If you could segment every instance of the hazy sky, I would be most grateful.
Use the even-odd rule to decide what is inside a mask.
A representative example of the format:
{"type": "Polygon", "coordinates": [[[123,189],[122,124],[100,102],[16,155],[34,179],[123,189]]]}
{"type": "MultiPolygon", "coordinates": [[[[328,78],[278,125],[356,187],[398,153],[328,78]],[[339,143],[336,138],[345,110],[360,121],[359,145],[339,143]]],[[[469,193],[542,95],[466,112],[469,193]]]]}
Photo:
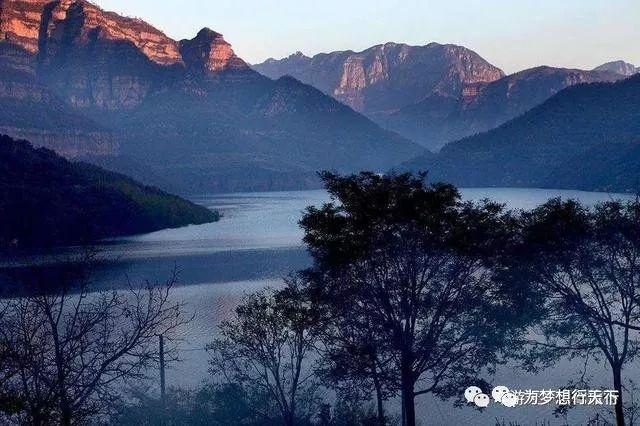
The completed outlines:
{"type": "Polygon", "coordinates": [[[357,0],[184,0],[174,1],[152,0],[94,0],[103,8],[144,19],[176,39],[192,38],[200,28],[207,26],[223,34],[239,56],[251,63],[260,62],[269,57],[281,58],[299,50],[308,55],[338,50],[362,50],[373,45],[389,41],[419,44],[434,42],[459,44],[473,49],[490,62],[510,73],[540,64],[566,67],[589,68],[611,60],[624,59],[640,66],[640,0],[413,0],[395,1],[357,0]]]}

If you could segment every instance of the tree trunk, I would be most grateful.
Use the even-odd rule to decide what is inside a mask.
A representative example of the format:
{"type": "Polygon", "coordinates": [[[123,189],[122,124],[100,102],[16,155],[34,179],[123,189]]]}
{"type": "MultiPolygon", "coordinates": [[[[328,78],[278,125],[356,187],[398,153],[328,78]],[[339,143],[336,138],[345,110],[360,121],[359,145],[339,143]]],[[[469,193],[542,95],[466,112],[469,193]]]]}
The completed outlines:
{"type": "Polygon", "coordinates": [[[63,356],[59,348],[59,340],[56,335],[54,338],[56,349],[56,363],[59,394],[59,404],[61,417],[59,422],[63,426],[71,426],[72,420],[72,412],[68,395],[68,390],[66,386],[66,380],[64,370],[64,364],[63,356]]]}
{"type": "Polygon", "coordinates": [[[378,378],[377,374],[374,374],[374,383],[376,391],[377,409],[378,420],[379,426],[385,426],[386,422],[385,410],[384,409],[382,389],[379,378],[378,378]]]}
{"type": "Polygon", "coordinates": [[[294,413],[287,410],[283,417],[284,422],[284,426],[295,426],[295,415],[294,413]]]}
{"type": "Polygon", "coordinates": [[[623,406],[622,383],[622,368],[617,366],[613,367],[614,390],[618,391],[618,398],[617,402],[615,406],[616,424],[618,426],[624,426],[625,422],[623,406]]]}
{"type": "Polygon", "coordinates": [[[64,364],[62,360],[62,355],[57,351],[56,359],[58,372],[58,377],[59,399],[60,415],[61,413],[60,424],[63,426],[71,426],[72,420],[72,412],[68,396],[68,391],[66,387],[66,382],[64,374],[64,364]]]}
{"type": "Polygon", "coordinates": [[[413,375],[409,363],[403,361],[403,364],[401,374],[401,382],[402,402],[404,414],[404,426],[416,426],[415,404],[414,403],[415,395],[413,375]]]}
{"type": "Polygon", "coordinates": [[[66,426],[71,426],[71,414],[69,409],[68,408],[64,408],[62,413],[61,420],[61,425],[66,426]]]}
{"type": "Polygon", "coordinates": [[[403,426],[416,426],[416,418],[414,400],[414,389],[412,384],[406,387],[403,384],[402,397],[402,401],[404,409],[405,425],[403,426]]]}
{"type": "Polygon", "coordinates": [[[30,414],[29,412],[31,418],[31,422],[28,422],[33,426],[42,426],[46,425],[46,423],[45,416],[39,411],[41,410],[31,410],[30,414]]]}

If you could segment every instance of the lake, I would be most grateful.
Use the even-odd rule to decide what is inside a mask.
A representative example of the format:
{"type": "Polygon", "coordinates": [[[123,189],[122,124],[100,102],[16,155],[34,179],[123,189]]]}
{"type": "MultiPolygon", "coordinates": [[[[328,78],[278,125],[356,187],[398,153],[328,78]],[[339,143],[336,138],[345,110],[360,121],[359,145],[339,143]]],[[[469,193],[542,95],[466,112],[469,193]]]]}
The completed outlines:
{"type": "MultiPolygon", "coordinates": [[[[99,273],[97,280],[101,286],[118,288],[129,279],[133,281],[163,281],[175,266],[179,269],[180,285],[175,292],[175,298],[186,302],[195,319],[183,332],[184,343],[180,346],[182,362],[171,367],[167,374],[168,386],[195,387],[207,378],[207,355],[203,347],[215,337],[217,324],[230,316],[244,295],[269,287],[279,287],[283,276],[309,265],[309,258],[302,244],[302,233],[297,224],[307,206],[320,205],[329,199],[324,191],[299,191],[294,192],[248,193],[194,197],[195,202],[220,211],[224,217],[217,223],[161,231],[150,234],[110,240],[101,247],[108,256],[117,259],[113,265],[99,273]]],[[[454,409],[452,403],[439,401],[427,396],[417,398],[420,417],[430,419],[423,424],[446,424],[493,425],[497,419],[532,424],[540,419],[559,425],[564,422],[553,417],[549,408],[523,408],[511,409],[491,407],[482,413],[469,408],[454,409]]],[[[587,204],[628,196],[586,192],[532,189],[492,189],[462,189],[463,198],[471,200],[491,199],[505,204],[511,209],[530,209],[553,197],[576,198],[587,204]]],[[[494,383],[522,389],[557,389],[565,385],[581,364],[567,362],[537,376],[531,376],[512,368],[500,368],[494,383]]],[[[587,414],[586,410],[577,408],[570,414],[570,424],[583,422],[587,414]]],[[[596,372],[600,386],[609,386],[609,379],[605,372],[596,372]]]]}

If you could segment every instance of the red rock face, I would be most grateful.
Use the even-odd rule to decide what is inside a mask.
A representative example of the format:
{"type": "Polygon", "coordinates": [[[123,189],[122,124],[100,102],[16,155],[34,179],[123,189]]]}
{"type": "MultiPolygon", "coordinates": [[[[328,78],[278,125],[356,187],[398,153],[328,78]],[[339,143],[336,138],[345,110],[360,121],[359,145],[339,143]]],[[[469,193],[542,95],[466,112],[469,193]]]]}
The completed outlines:
{"type": "Polygon", "coordinates": [[[162,65],[171,65],[183,63],[177,42],[169,38],[163,33],[141,20],[122,17],[114,13],[106,12],[87,1],[62,0],[55,3],[50,17],[45,14],[42,21],[46,26],[46,37],[59,43],[62,42],[61,38],[73,31],[75,35],[74,44],[86,44],[90,42],[92,37],[96,35],[103,40],[118,42],[128,42],[134,46],[152,62],[162,65]]]}
{"type": "Polygon", "coordinates": [[[310,58],[298,53],[280,61],[271,60],[253,67],[270,78],[277,78],[283,75],[290,75],[316,87],[355,109],[375,117],[391,113],[433,95],[460,98],[466,86],[495,81],[504,76],[501,70],[493,66],[473,52],[463,47],[451,45],[442,45],[434,43],[424,46],[412,46],[394,43],[388,43],[370,48],[362,52],[338,52],[323,54],[310,58]]]}
{"type": "Polygon", "coordinates": [[[236,56],[229,43],[225,41],[222,35],[207,28],[199,32],[197,36],[191,40],[184,40],[180,42],[180,50],[184,61],[189,68],[203,71],[206,73],[215,73],[230,69],[247,69],[248,65],[243,60],[236,56]]]}
{"type": "Polygon", "coordinates": [[[37,53],[38,47],[39,34],[42,21],[42,16],[45,6],[50,1],[44,0],[0,0],[0,41],[7,41],[31,53],[37,53]]]}
{"type": "Polygon", "coordinates": [[[457,46],[432,44],[424,47],[417,47],[388,43],[348,57],[345,61],[339,85],[333,91],[333,96],[357,110],[375,113],[390,112],[434,93],[446,96],[457,97],[461,95],[464,87],[473,84],[494,81],[504,76],[501,70],[487,63],[477,55],[467,49],[457,46]],[[401,98],[391,93],[387,94],[388,100],[379,99],[386,94],[377,94],[382,90],[389,91],[415,87],[425,83],[421,91],[405,91],[401,98]]]}
{"type": "Polygon", "coordinates": [[[136,108],[152,93],[157,93],[183,81],[194,82],[194,76],[211,76],[227,70],[249,69],[247,64],[235,55],[231,47],[220,34],[205,28],[192,40],[177,42],[142,20],[124,17],[105,11],[85,0],[0,0],[0,107],[6,106],[11,109],[11,113],[0,118],[0,132],[16,137],[28,139],[38,146],[46,146],[67,157],[113,155],[119,151],[118,142],[111,133],[78,114],[78,110],[105,110],[114,111],[136,108]]]}
{"type": "Polygon", "coordinates": [[[105,12],[96,6],[84,0],[0,0],[0,41],[7,41],[20,47],[31,53],[38,53],[43,33],[48,38],[56,38],[64,34],[69,10],[75,8],[75,13],[81,13],[83,18],[77,41],[82,42],[87,42],[92,31],[98,29],[102,38],[115,41],[127,41],[134,45],[153,62],[164,65],[176,64],[182,61],[179,51],[177,42],[171,39],[161,32],[141,20],[125,18],[113,13],[105,12]]]}
{"type": "Polygon", "coordinates": [[[185,40],[179,43],[144,21],[120,16],[111,12],[106,12],[86,0],[0,0],[0,42],[8,42],[33,54],[38,53],[42,44],[47,46],[47,54],[55,54],[61,43],[72,42],[79,45],[88,44],[96,37],[106,41],[129,43],[154,63],[165,66],[180,64],[184,64],[180,47],[182,46],[191,63],[200,65],[209,72],[215,72],[228,68],[244,68],[248,65],[234,54],[230,44],[225,41],[221,34],[205,28],[192,40],[185,40]],[[73,39],[69,39],[69,34],[73,34],[73,39]]]}
{"type": "Polygon", "coordinates": [[[35,74],[36,57],[45,81],[75,108],[100,108],[112,110],[135,107],[140,104],[153,89],[175,80],[176,69],[194,71],[208,75],[231,69],[248,69],[247,64],[235,55],[233,50],[220,34],[208,29],[202,30],[193,40],[175,41],[142,20],[123,17],[111,12],[106,12],[86,0],[0,0],[0,46],[10,46],[13,50],[0,48],[0,69],[9,69],[16,72],[35,74]]]}
{"type": "Polygon", "coordinates": [[[84,0],[0,0],[0,104],[10,106],[12,113],[0,119],[0,133],[31,140],[36,146],[46,146],[68,157],[114,155],[119,151],[118,143],[111,133],[79,117],[70,107],[116,109],[133,107],[140,104],[148,94],[157,76],[149,70],[184,66],[177,42],[143,21],[123,17],[107,12],[84,0]],[[46,117],[35,117],[47,112],[46,117]],[[129,67],[119,65],[131,63],[129,67]]]}

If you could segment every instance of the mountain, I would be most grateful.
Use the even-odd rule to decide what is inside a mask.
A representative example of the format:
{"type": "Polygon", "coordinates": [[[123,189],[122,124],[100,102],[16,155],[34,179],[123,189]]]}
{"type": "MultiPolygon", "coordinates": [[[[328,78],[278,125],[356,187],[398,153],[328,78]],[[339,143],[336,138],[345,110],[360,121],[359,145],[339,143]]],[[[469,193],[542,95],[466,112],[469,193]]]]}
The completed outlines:
{"type": "Polygon", "coordinates": [[[0,111],[0,133],[8,134],[14,137],[28,139],[41,146],[46,146],[57,151],[66,156],[73,157],[91,154],[99,156],[106,155],[117,155],[119,151],[118,142],[111,131],[75,111],[51,91],[46,85],[39,81],[35,71],[36,65],[34,58],[19,47],[0,41],[0,111]]]}
{"type": "Polygon", "coordinates": [[[588,71],[541,66],[519,72],[489,83],[481,83],[467,87],[462,97],[452,97],[435,94],[415,104],[406,107],[379,122],[383,126],[436,151],[449,142],[492,129],[522,114],[543,102],[566,87],[584,83],[615,81],[623,77],[618,74],[607,71],[588,71]]]}
{"type": "Polygon", "coordinates": [[[460,97],[467,86],[496,80],[504,76],[503,72],[486,61],[473,51],[460,46],[433,43],[423,46],[412,46],[396,43],[388,43],[371,47],[361,52],[345,51],[319,54],[311,58],[299,52],[281,60],[270,59],[261,64],[253,65],[254,69],[271,78],[277,78],[288,75],[313,86],[343,103],[371,117],[384,116],[436,94],[447,97],[460,97]]]}
{"type": "MultiPolygon", "coordinates": [[[[86,0],[0,0],[0,48],[12,53],[0,57],[0,66],[25,77],[24,96],[35,100],[40,89],[57,108],[50,108],[47,102],[26,102],[14,91],[8,92],[6,104],[16,116],[10,127],[17,133],[37,129],[46,134],[56,131],[55,137],[37,139],[39,145],[50,147],[67,156],[85,158],[115,170],[134,173],[134,177],[181,193],[238,190],[287,189],[318,185],[316,170],[331,168],[344,172],[364,169],[382,170],[421,153],[423,148],[397,135],[382,129],[365,117],[311,87],[290,78],[271,80],[250,69],[219,33],[205,28],[192,39],[175,41],[142,20],[123,17],[103,10],[86,0]],[[56,117],[44,122],[35,114],[36,108],[58,111],[56,117]],[[87,137],[88,133],[99,135],[113,144],[97,144],[87,137]],[[60,136],[69,133],[79,136],[71,142],[60,136]]],[[[6,78],[3,72],[0,76],[0,88],[6,78]]]]}
{"type": "Polygon", "coordinates": [[[594,71],[606,71],[611,72],[625,76],[631,76],[635,74],[640,72],[640,67],[637,67],[632,64],[631,64],[621,60],[606,63],[595,68],[594,67],[594,71]]]}
{"type": "Polygon", "coordinates": [[[391,130],[433,151],[441,149],[446,143],[494,128],[538,105],[561,90],[574,84],[622,79],[617,71],[609,70],[586,71],[542,66],[506,76],[474,52],[463,47],[433,43],[423,46],[408,46],[403,44],[387,43],[356,53],[349,51],[317,55],[311,58],[299,52],[281,60],[270,59],[252,67],[265,75],[273,78],[290,75],[317,88],[370,117],[384,128],[391,130]]]}
{"type": "Polygon", "coordinates": [[[212,222],[218,219],[217,213],[151,187],[146,187],[126,177],[85,163],[71,162],[44,148],[34,149],[28,142],[15,140],[6,136],[0,136],[0,246],[0,250],[11,248],[47,247],[53,245],[83,243],[102,238],[156,231],[160,229],[212,222]]]}
{"type": "Polygon", "coordinates": [[[274,82],[259,75],[250,74],[239,80],[237,73],[216,75],[219,81],[213,82],[195,96],[190,88],[168,91],[150,97],[139,107],[133,110],[102,114],[102,121],[120,129],[122,143],[133,158],[143,158],[152,165],[155,173],[169,179],[182,190],[196,192],[283,189],[317,185],[315,170],[330,169],[345,171],[365,169],[384,170],[402,158],[407,159],[420,153],[420,149],[398,136],[382,130],[366,118],[318,91],[291,78],[282,78],[274,82]]]}
{"type": "Polygon", "coordinates": [[[403,168],[414,170],[429,170],[431,179],[448,181],[461,186],[556,187],[589,190],[624,191],[638,191],[640,187],[640,104],[640,74],[614,83],[598,83],[577,85],[562,91],[541,105],[491,131],[464,139],[445,146],[437,156],[421,157],[405,164],[403,168]]]}

